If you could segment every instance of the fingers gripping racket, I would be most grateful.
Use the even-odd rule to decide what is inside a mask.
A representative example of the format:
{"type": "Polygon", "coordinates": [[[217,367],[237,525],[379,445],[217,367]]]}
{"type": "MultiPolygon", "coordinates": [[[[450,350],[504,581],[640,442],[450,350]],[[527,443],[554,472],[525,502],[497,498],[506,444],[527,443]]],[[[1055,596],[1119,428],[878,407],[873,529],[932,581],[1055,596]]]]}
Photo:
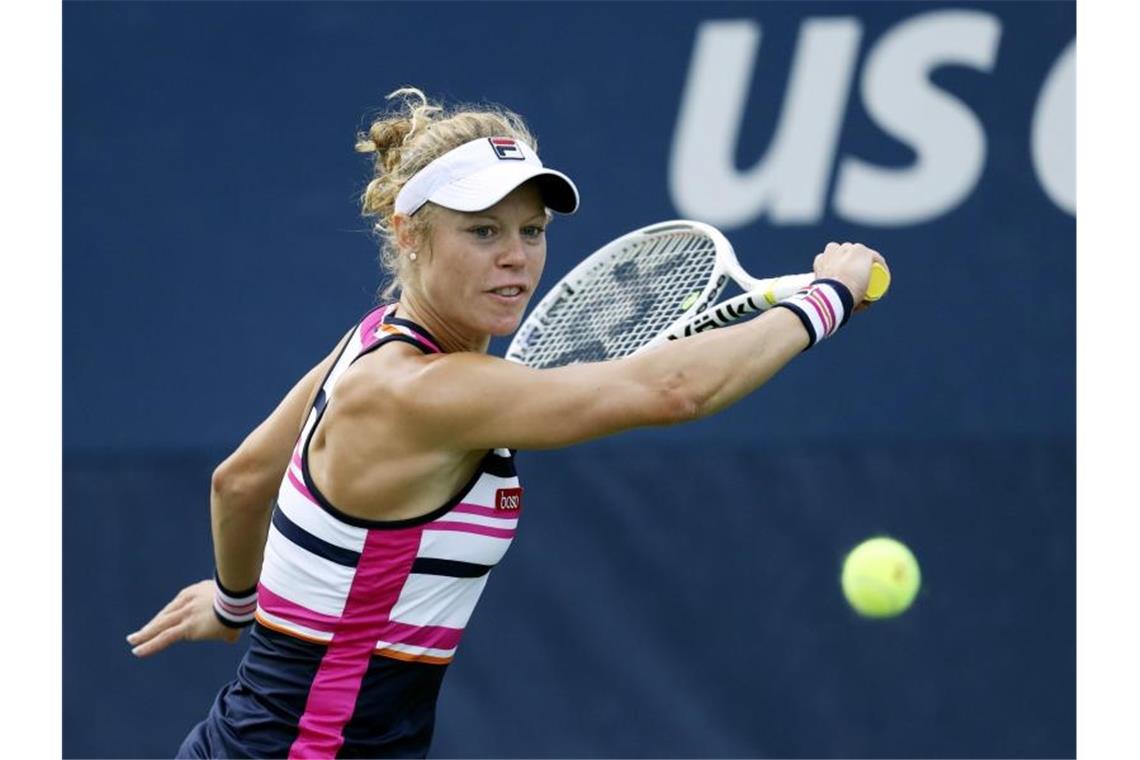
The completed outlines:
{"type": "MultiPolygon", "coordinates": [[[[718,229],[696,221],[677,220],[650,225],[615,239],[583,260],[547,293],[520,327],[506,352],[506,358],[540,369],[576,363],[617,359],[668,341],[723,326],[767,309],[813,282],[814,274],[798,274],[762,279],[751,277],[738,262],[731,244],[718,229]],[[715,304],[730,278],[744,293],[715,304]]],[[[890,284],[887,270],[875,262],[866,298],[870,302],[883,296],[890,284]]]]}

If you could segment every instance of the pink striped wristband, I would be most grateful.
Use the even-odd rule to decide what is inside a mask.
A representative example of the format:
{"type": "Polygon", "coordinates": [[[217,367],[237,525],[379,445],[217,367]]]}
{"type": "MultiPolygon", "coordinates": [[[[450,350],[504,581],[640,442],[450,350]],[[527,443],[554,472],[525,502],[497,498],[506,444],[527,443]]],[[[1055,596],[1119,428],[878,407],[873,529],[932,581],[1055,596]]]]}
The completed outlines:
{"type": "Polygon", "coordinates": [[[213,607],[215,615],[222,624],[232,628],[241,628],[250,625],[253,621],[257,606],[257,586],[238,592],[231,591],[222,584],[216,570],[215,573],[215,593],[213,607]]]}
{"type": "Polygon", "coordinates": [[[779,302],[775,306],[789,309],[796,314],[807,331],[810,339],[809,348],[838,331],[848,320],[853,309],[853,298],[848,288],[841,281],[830,279],[819,279],[790,297],[779,302]]]}

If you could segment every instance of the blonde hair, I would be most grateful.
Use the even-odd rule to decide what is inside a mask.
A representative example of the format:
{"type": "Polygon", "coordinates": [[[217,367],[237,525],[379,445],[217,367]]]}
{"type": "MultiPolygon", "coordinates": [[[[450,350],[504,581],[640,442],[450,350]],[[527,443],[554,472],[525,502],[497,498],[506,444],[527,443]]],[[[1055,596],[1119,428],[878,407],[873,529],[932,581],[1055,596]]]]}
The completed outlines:
{"type": "MultiPolygon", "coordinates": [[[[389,94],[387,100],[399,99],[396,110],[385,113],[373,121],[367,132],[358,132],[355,150],[361,153],[374,153],[373,176],[361,195],[362,215],[375,219],[374,228],[381,240],[380,265],[387,282],[379,291],[380,298],[386,300],[395,296],[405,284],[402,274],[408,258],[401,255],[393,224],[395,199],[407,181],[431,162],[453,149],[478,138],[502,136],[522,141],[537,151],[537,142],[520,116],[497,106],[459,106],[449,110],[430,102],[420,89],[412,87],[402,87],[389,94]]],[[[419,241],[429,240],[434,205],[429,202],[412,217],[412,231],[419,241]]]]}

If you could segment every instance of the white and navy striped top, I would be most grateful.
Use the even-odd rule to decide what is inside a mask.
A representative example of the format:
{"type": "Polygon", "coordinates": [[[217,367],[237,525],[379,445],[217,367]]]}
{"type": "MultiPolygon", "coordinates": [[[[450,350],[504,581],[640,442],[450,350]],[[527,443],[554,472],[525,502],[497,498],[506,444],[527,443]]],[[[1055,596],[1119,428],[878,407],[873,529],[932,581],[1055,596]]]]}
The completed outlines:
{"type": "Polygon", "coordinates": [[[354,360],[392,341],[404,341],[426,352],[440,352],[439,344],[421,327],[394,316],[394,304],[373,310],[358,325],[322,385],[294,451],[273,512],[259,585],[256,623],[249,651],[229,694],[231,704],[215,705],[229,718],[225,733],[237,741],[234,751],[293,757],[426,754],[434,719],[434,705],[444,667],[451,660],[489,575],[512,542],[521,509],[521,491],[510,450],[490,450],[468,483],[451,500],[425,516],[399,521],[364,520],[341,512],[323,496],[309,475],[307,447],[328,406],[336,402],[335,386],[354,360]],[[256,726],[268,744],[242,742],[243,726],[256,726]]]}

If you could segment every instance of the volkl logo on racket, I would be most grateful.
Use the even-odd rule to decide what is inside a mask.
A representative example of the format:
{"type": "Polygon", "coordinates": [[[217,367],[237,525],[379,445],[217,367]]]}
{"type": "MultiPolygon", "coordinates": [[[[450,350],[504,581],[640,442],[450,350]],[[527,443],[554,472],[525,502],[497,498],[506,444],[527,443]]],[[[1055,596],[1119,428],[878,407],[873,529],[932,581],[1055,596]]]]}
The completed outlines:
{"type": "Polygon", "coordinates": [[[671,333],[667,336],[667,340],[674,340],[716,328],[725,324],[735,321],[748,314],[770,307],[773,303],[767,303],[766,297],[764,304],[755,302],[754,298],[749,294],[745,304],[737,305],[727,302],[718,305],[710,311],[700,312],[697,317],[683,327],[680,335],[671,333]]]}

